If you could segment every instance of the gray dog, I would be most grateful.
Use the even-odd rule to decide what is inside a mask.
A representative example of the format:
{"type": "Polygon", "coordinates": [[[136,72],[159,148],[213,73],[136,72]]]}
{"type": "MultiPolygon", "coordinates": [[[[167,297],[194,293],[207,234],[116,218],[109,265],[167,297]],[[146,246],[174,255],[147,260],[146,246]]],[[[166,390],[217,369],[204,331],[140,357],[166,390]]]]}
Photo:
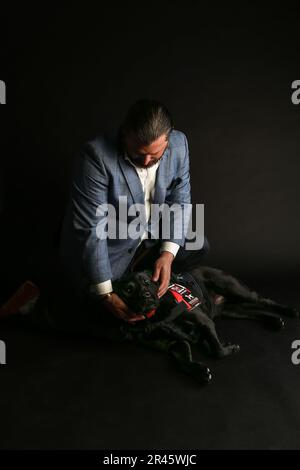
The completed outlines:
{"type": "Polygon", "coordinates": [[[191,344],[202,345],[210,355],[220,358],[237,353],[240,349],[239,345],[230,343],[222,344],[217,334],[214,321],[215,317],[226,317],[257,320],[266,323],[274,329],[282,329],[285,325],[282,316],[293,317],[300,317],[297,310],[261,296],[247,287],[234,277],[218,269],[203,266],[192,269],[189,273],[172,274],[170,286],[167,293],[161,298],[157,298],[158,283],[151,280],[152,275],[150,271],[133,272],[114,283],[114,289],[118,294],[134,311],[145,314],[146,319],[129,326],[123,327],[126,337],[153,348],[169,353],[176,361],[181,370],[194,377],[199,382],[208,384],[213,376],[206,365],[193,359],[191,344]]]}

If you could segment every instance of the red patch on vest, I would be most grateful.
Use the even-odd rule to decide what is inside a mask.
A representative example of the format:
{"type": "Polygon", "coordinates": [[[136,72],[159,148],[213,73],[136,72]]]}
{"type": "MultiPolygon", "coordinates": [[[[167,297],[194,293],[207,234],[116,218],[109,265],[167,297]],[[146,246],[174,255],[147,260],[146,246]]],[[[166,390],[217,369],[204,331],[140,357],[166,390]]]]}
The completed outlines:
{"type": "Polygon", "coordinates": [[[191,291],[191,290],[179,284],[175,283],[173,283],[168,287],[168,291],[172,294],[175,299],[177,303],[184,302],[188,310],[190,311],[201,304],[201,302],[198,297],[194,296],[191,291]]]}
{"type": "MultiPolygon", "coordinates": [[[[193,309],[201,304],[201,302],[198,297],[194,296],[191,291],[191,290],[179,284],[175,283],[174,283],[170,285],[169,284],[168,290],[170,293],[174,298],[177,304],[183,302],[184,302],[188,311],[192,311],[193,309]]],[[[155,313],[157,309],[154,309],[149,312],[144,314],[147,318],[148,318],[152,317],[155,313]]]]}

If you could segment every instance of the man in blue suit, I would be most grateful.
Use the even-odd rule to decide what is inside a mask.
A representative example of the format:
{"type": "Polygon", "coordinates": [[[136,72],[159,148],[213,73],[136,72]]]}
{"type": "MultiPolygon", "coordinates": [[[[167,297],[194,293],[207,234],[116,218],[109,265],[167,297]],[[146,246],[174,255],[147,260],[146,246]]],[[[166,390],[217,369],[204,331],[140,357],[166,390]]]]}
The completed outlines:
{"type": "Polygon", "coordinates": [[[185,232],[180,230],[179,237],[171,225],[170,235],[166,238],[149,239],[149,234],[153,232],[151,213],[152,204],[178,205],[182,207],[191,203],[191,197],[188,142],[184,133],[174,129],[170,114],[163,104],[150,100],[140,100],[130,108],[124,121],[117,132],[100,136],[86,143],[75,166],[69,203],[63,227],[61,243],[61,257],[70,282],[84,293],[92,296],[117,318],[131,323],[145,318],[136,312],[132,312],[113,290],[112,282],[120,277],[134,266],[147,249],[151,251],[150,263],[153,270],[153,280],[159,280],[160,285],[158,295],[162,296],[166,291],[169,284],[171,269],[187,269],[191,263],[197,263],[209,248],[207,240],[201,250],[189,251],[185,250],[185,232]],[[114,223],[120,227],[127,226],[133,219],[132,214],[124,220],[124,212],[120,207],[120,200],[124,202],[128,212],[129,207],[135,204],[142,208],[143,216],[141,220],[142,235],[138,237],[102,236],[106,232],[102,229],[108,221],[107,214],[104,210],[108,205],[114,208],[114,223]]]}

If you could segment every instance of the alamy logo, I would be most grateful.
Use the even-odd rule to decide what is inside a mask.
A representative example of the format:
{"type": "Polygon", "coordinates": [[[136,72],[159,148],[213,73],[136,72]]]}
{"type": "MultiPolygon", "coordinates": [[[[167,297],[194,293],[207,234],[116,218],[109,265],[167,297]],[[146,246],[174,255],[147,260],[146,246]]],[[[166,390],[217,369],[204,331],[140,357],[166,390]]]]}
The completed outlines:
{"type": "Polygon", "coordinates": [[[291,348],[295,350],[292,354],[291,359],[292,363],[295,365],[299,365],[300,363],[300,340],[294,340],[291,346],[291,348]]]}
{"type": "Polygon", "coordinates": [[[291,100],[294,105],[299,105],[300,103],[300,80],[294,80],[292,83],[291,88],[296,91],[294,91],[291,96],[291,100]]]}
{"type": "Polygon", "coordinates": [[[169,205],[165,203],[160,204],[152,203],[150,211],[150,218],[147,218],[147,212],[145,204],[137,203],[129,205],[127,196],[120,196],[118,208],[108,203],[104,203],[98,206],[96,211],[96,215],[99,220],[96,227],[96,234],[98,238],[102,240],[108,238],[112,240],[121,239],[127,239],[136,240],[145,235],[146,238],[168,240],[185,238],[186,242],[185,246],[186,250],[192,250],[201,249],[204,244],[204,204],[196,204],[195,211],[195,219],[196,231],[193,230],[192,211],[192,204],[188,203],[179,204],[175,203],[169,205]]]}
{"type": "Polygon", "coordinates": [[[6,86],[4,81],[0,80],[0,104],[6,104],[6,86]]]}
{"type": "Polygon", "coordinates": [[[6,363],[6,345],[4,341],[0,340],[0,363],[1,365],[5,365],[6,363]]]}

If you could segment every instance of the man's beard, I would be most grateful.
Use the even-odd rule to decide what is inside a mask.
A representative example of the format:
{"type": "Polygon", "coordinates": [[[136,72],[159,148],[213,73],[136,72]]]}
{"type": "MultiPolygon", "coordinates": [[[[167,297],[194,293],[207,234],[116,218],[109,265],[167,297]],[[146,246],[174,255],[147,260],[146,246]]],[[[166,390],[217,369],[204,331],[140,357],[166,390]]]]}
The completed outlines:
{"type": "Polygon", "coordinates": [[[151,162],[147,165],[145,165],[141,163],[138,161],[134,160],[129,156],[130,159],[132,163],[140,168],[146,169],[151,167],[153,166],[162,159],[162,156],[158,159],[152,162],[151,162]]]}
{"type": "Polygon", "coordinates": [[[136,166],[146,169],[151,167],[155,165],[159,160],[153,162],[151,162],[147,165],[144,165],[137,162],[138,163],[135,163],[136,166]]]}

